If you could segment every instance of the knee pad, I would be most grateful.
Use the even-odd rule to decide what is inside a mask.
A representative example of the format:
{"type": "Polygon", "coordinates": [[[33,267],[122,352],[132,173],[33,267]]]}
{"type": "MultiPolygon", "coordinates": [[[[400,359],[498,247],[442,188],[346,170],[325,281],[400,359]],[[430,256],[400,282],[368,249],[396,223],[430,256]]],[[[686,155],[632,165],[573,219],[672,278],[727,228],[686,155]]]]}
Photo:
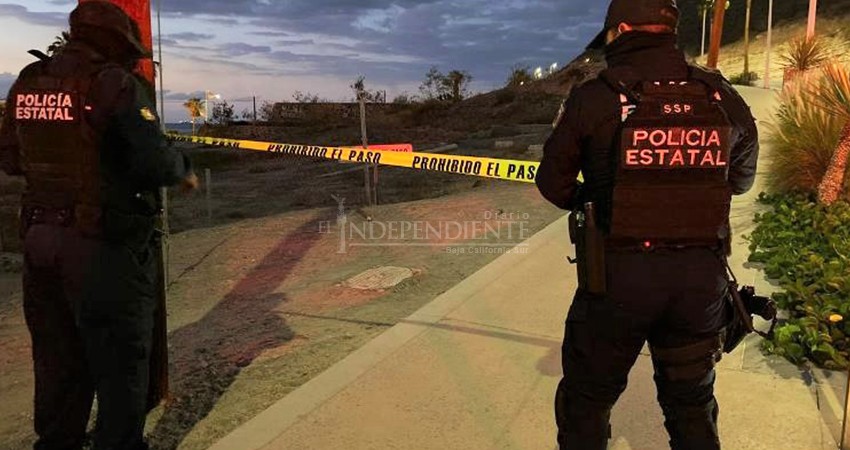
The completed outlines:
{"type": "Polygon", "coordinates": [[[708,375],[722,358],[722,344],[721,337],[719,334],[685,346],[672,348],[661,348],[650,344],[650,349],[657,372],[666,379],[670,381],[684,381],[702,378],[708,375]]]}

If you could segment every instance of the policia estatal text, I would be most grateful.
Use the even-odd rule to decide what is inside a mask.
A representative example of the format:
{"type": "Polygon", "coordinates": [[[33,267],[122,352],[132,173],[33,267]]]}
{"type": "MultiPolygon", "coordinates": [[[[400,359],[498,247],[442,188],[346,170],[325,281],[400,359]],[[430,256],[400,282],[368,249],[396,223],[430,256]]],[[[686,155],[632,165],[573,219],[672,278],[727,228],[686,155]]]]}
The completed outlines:
{"type": "Polygon", "coordinates": [[[713,450],[721,448],[717,429],[718,407],[713,390],[716,364],[722,353],[722,331],[728,319],[726,258],[730,241],[729,212],[731,195],[746,193],[753,184],[758,153],[756,125],[746,104],[721,75],[688,65],[676,46],[678,10],[674,0],[613,0],[602,39],[609,69],[572,92],[547,142],[536,182],[542,195],[557,206],[571,211],[570,231],[577,248],[579,285],[567,318],[562,354],[564,376],[556,392],[557,439],[562,450],[604,450],[612,432],[609,424],[612,407],[626,387],[627,376],[645,342],[649,341],[660,403],[672,449],[713,450]],[[575,180],[581,170],[585,181],[580,187],[575,180]]]}
{"type": "Polygon", "coordinates": [[[130,71],[145,53],[137,27],[119,7],[106,2],[92,1],[81,4],[70,16],[71,38],[67,46],[51,59],[46,58],[23,69],[8,95],[7,110],[0,132],[0,160],[3,172],[26,177],[26,189],[23,199],[22,228],[25,250],[24,289],[25,318],[31,334],[35,376],[35,449],[82,449],[95,392],[99,403],[93,446],[95,450],[134,450],[146,448],[142,435],[147,410],[148,370],[156,304],[154,230],[158,188],[183,182],[190,187],[196,183],[186,158],[168,146],[154,113],[150,92],[130,71]]]}

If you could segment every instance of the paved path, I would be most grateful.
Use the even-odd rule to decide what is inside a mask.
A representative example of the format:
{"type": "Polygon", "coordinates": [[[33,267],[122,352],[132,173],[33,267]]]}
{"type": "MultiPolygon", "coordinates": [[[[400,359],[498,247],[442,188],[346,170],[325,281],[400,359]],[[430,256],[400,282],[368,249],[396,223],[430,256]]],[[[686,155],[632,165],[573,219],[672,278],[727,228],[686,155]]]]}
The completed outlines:
{"type": "MultiPolygon", "coordinates": [[[[527,241],[529,253],[504,255],[433,301],[424,308],[283,399],[212,447],[216,450],[284,449],[289,450],[396,449],[437,450],[550,449],[555,447],[552,399],[560,374],[560,350],[564,318],[576,284],[575,269],[564,262],[571,250],[566,233],[566,220],[561,219],[527,241]]],[[[761,356],[757,339],[750,339],[732,355],[727,355],[720,366],[717,387],[721,413],[720,430],[725,449],[816,450],[837,448],[818,406],[816,389],[807,375],[783,361],[761,356]]],[[[629,387],[613,412],[613,449],[656,450],[668,447],[651,375],[651,362],[645,351],[631,373],[629,387]]],[[[745,268],[746,244],[739,235],[751,232],[758,184],[752,193],[735,200],[732,216],[736,235],[733,266],[742,282],[754,282],[761,294],[773,289],[756,268],[745,268]]],[[[758,119],[767,120],[773,93],[754,89],[743,90],[758,119]]],[[[762,164],[769,158],[769,151],[763,150],[762,164]]]]}

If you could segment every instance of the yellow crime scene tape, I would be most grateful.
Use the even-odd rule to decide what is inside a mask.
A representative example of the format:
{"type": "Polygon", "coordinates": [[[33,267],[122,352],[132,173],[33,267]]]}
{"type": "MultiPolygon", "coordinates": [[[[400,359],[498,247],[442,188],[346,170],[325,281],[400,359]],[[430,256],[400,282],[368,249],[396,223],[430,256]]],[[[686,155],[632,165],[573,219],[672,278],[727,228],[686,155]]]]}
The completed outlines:
{"type": "Polygon", "coordinates": [[[409,153],[363,149],[355,147],[331,147],[274,143],[257,141],[191,136],[169,133],[169,137],[180,142],[210,145],[236,149],[277,153],[287,155],[311,157],[360,163],[368,163],[427,171],[432,171],[529,183],[534,183],[539,164],[538,162],[480,157],[423,153],[409,153]]]}

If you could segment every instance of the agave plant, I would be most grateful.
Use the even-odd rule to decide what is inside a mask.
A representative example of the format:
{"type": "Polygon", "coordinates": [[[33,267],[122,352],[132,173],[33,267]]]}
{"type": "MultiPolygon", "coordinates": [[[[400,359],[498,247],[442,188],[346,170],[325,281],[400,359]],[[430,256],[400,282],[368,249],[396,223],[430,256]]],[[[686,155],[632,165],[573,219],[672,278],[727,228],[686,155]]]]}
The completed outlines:
{"type": "Polygon", "coordinates": [[[844,123],[837,146],[831,158],[829,166],[818,188],[818,198],[821,203],[828,205],[836,201],[841,193],[844,183],[850,152],[850,71],[845,67],[836,63],[825,66],[824,75],[816,90],[811,91],[814,102],[828,113],[833,115],[844,123]]]}
{"type": "Polygon", "coordinates": [[[783,62],[785,67],[794,69],[800,72],[804,72],[820,66],[827,62],[830,57],[827,49],[822,40],[817,37],[807,39],[804,35],[793,40],[787,52],[781,56],[783,62]]]}
{"type": "MultiPolygon", "coordinates": [[[[787,85],[810,73],[814,69],[826,63],[830,58],[830,54],[827,48],[819,38],[815,37],[808,39],[802,35],[792,41],[789,48],[781,57],[783,62],[784,70],[783,84],[787,85]]],[[[806,83],[805,79],[799,81],[806,83]]]]}
{"type": "Polygon", "coordinates": [[[786,86],[780,98],[781,107],[775,117],[774,123],[768,124],[770,132],[768,136],[769,142],[773,150],[767,177],[768,186],[772,192],[787,193],[798,192],[815,193],[829,165],[832,154],[838,143],[843,123],[839,118],[820,107],[814,102],[812,93],[801,82],[786,86]]]}

